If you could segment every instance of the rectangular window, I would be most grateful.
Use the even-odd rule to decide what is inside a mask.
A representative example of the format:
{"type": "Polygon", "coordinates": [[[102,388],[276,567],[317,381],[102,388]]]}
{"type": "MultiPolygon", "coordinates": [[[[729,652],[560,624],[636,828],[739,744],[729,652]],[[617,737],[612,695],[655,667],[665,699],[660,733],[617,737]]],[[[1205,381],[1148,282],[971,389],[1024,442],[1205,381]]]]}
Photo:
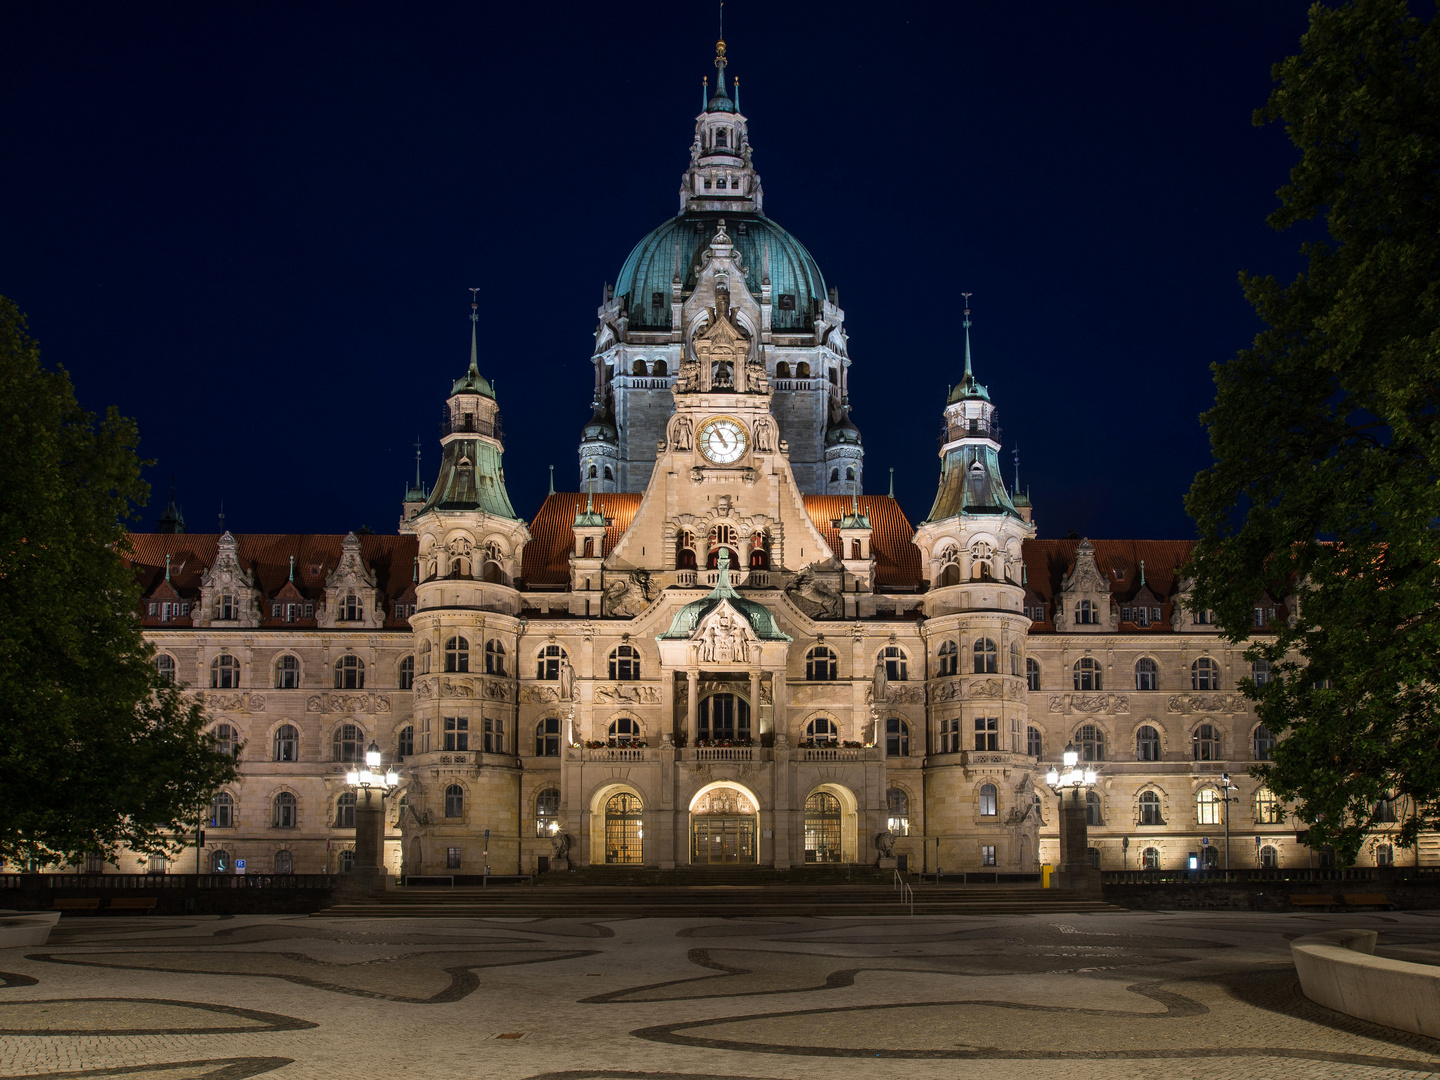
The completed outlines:
{"type": "Polygon", "coordinates": [[[444,717],[444,739],[443,750],[448,751],[468,751],[468,717],[444,717]]]}
{"type": "Polygon", "coordinates": [[[1020,720],[1017,718],[1012,718],[1010,722],[1010,751],[1013,753],[1020,753],[1022,749],[1020,720]]]}
{"type": "Polygon", "coordinates": [[[278,603],[272,603],[272,617],[279,618],[281,615],[282,604],[278,603]]]}
{"type": "Polygon", "coordinates": [[[942,720],[940,730],[940,740],[939,753],[952,753],[959,752],[961,735],[960,728],[960,722],[958,718],[942,720]]]}
{"type": "Polygon", "coordinates": [[[981,847],[981,865],[989,867],[997,866],[996,853],[996,846],[992,845],[985,845],[981,847]]]}
{"type": "Polygon", "coordinates": [[[429,753],[431,749],[431,722],[429,718],[425,718],[422,723],[422,753],[429,753]]]}
{"type": "Polygon", "coordinates": [[[148,615],[152,616],[156,616],[158,606],[156,602],[150,602],[148,606],[148,615]]]}
{"type": "Polygon", "coordinates": [[[461,866],[461,853],[462,849],[459,847],[447,847],[446,862],[447,869],[459,869],[461,866]]]}
{"type": "Polygon", "coordinates": [[[974,749],[978,751],[995,751],[999,749],[999,737],[998,718],[974,718],[974,749]]]}
{"type": "Polygon", "coordinates": [[[304,606],[304,616],[306,619],[310,619],[314,617],[314,606],[313,602],[307,602],[304,606]]]}
{"type": "Polygon", "coordinates": [[[500,754],[505,752],[504,739],[503,720],[498,718],[487,718],[483,720],[484,730],[484,752],[500,754]]]}

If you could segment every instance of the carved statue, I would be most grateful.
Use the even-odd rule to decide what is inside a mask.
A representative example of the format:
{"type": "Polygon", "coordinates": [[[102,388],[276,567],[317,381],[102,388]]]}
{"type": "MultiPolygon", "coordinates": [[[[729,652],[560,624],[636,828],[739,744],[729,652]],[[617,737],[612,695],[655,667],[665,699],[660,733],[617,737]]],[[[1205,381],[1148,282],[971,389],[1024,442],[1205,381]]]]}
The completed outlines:
{"type": "Polygon", "coordinates": [[[569,701],[573,699],[574,677],[574,670],[567,655],[562,655],[559,664],[559,695],[561,700],[569,701]]]}
{"type": "Polygon", "coordinates": [[[748,663],[749,642],[744,627],[728,609],[722,608],[716,616],[709,620],[699,634],[699,658],[701,662],[718,663],[748,663]]]}
{"type": "Polygon", "coordinates": [[[605,589],[602,599],[602,614],[613,617],[633,617],[641,613],[652,600],[652,584],[650,572],[643,570],[630,571],[626,577],[612,579],[605,589]]]}
{"type": "Polygon", "coordinates": [[[875,836],[875,844],[879,858],[884,859],[894,859],[894,851],[895,835],[886,829],[875,836]]]}
{"type": "Polygon", "coordinates": [[[573,839],[567,833],[559,832],[550,838],[553,860],[558,861],[566,860],[573,839]]]}
{"type": "Polygon", "coordinates": [[[877,657],[872,676],[872,701],[877,703],[886,701],[887,697],[888,683],[884,657],[882,655],[877,657]]]}
{"type": "Polygon", "coordinates": [[[671,438],[676,450],[690,450],[692,443],[692,423],[686,416],[677,416],[673,424],[671,438]]]}
{"type": "Polygon", "coordinates": [[[812,618],[839,618],[843,611],[843,597],[826,583],[818,578],[811,567],[805,567],[786,588],[786,593],[794,604],[803,612],[812,618]]]}

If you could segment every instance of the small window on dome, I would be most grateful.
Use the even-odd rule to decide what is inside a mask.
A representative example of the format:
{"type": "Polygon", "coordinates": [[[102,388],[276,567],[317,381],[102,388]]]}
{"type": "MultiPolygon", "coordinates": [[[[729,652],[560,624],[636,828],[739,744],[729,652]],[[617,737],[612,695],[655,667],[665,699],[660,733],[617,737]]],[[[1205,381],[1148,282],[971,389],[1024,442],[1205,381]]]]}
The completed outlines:
{"type": "MultiPolygon", "coordinates": [[[[741,221],[738,225],[738,231],[739,235],[748,235],[747,227],[747,223],[741,221]]],[[[734,185],[738,188],[739,186],[738,182],[734,185]]]]}
{"type": "Polygon", "coordinates": [[[720,189],[726,189],[727,185],[727,181],[724,177],[720,177],[717,183],[717,187],[720,189]]]}
{"type": "Polygon", "coordinates": [[[795,294],[780,294],[779,301],[779,306],[780,310],[791,311],[795,310],[795,294]]]}
{"type": "Polygon", "coordinates": [[[664,293],[656,291],[652,293],[652,308],[656,309],[660,309],[664,307],[664,293]]]}
{"type": "Polygon", "coordinates": [[[704,189],[709,190],[712,186],[712,181],[709,179],[704,179],[704,189]]]}

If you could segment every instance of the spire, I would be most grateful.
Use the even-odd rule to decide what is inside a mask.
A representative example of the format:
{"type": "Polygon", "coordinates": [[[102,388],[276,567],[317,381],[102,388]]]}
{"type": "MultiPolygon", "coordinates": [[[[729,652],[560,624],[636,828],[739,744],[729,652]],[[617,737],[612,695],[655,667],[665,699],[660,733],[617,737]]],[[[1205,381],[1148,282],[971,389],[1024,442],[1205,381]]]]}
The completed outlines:
{"type": "Polygon", "coordinates": [[[416,481],[415,486],[417,490],[422,489],[421,468],[422,444],[418,435],[415,443],[416,477],[416,481]]]}
{"type": "Polygon", "coordinates": [[[478,326],[478,288],[473,287],[468,290],[472,292],[472,299],[470,320],[472,324],[472,334],[469,372],[478,376],[478,350],[477,346],[478,326]]]}
{"type": "Polygon", "coordinates": [[[964,298],[965,302],[963,327],[965,331],[965,379],[968,383],[973,381],[973,376],[971,358],[970,332],[971,323],[970,316],[969,299],[972,293],[966,292],[961,294],[964,298]]]}
{"type": "Polygon", "coordinates": [[[182,534],[186,531],[183,514],[175,501],[175,478],[172,476],[169,504],[161,514],[157,526],[157,531],[162,534],[182,534]]]}
{"type": "Polygon", "coordinates": [[[1140,562],[1140,584],[1142,588],[1146,586],[1145,567],[1145,563],[1143,559],[1140,562]]]}
{"type": "Polygon", "coordinates": [[[1019,478],[1019,452],[1017,443],[1013,450],[1014,470],[1015,477],[1013,490],[1017,495],[1020,491],[1019,478]]]}
{"type": "Polygon", "coordinates": [[[288,578],[289,582],[293,583],[295,556],[292,554],[289,558],[289,574],[288,578]]]}
{"type": "Polygon", "coordinates": [[[554,466],[552,463],[549,467],[549,488],[548,495],[552,496],[555,494],[554,483],[554,466]]]}
{"type": "Polygon", "coordinates": [[[892,466],[889,470],[890,477],[889,496],[892,500],[895,498],[894,483],[894,474],[895,470],[892,466]]]}
{"type": "Polygon", "coordinates": [[[165,579],[166,583],[169,583],[171,579],[171,562],[172,556],[168,552],[166,555],[166,566],[165,579]]]}
{"type": "Polygon", "coordinates": [[[225,516],[223,506],[223,499],[221,499],[218,520],[220,534],[224,534],[226,532],[225,521],[225,516]]]}

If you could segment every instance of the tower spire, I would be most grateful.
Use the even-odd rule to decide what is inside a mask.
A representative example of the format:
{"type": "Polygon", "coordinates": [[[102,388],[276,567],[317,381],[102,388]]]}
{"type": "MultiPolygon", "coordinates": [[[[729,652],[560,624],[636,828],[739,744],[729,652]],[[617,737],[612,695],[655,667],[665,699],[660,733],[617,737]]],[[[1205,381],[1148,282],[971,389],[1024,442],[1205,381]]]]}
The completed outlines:
{"type": "Polygon", "coordinates": [[[471,287],[472,299],[470,320],[472,324],[472,335],[470,361],[470,372],[478,375],[478,351],[477,344],[478,322],[478,287],[471,287]]]}
{"type": "Polygon", "coordinates": [[[973,379],[971,356],[970,336],[969,332],[971,326],[969,300],[973,293],[963,291],[962,296],[965,302],[963,327],[965,331],[965,376],[967,381],[973,379]]]}
{"type": "Polygon", "coordinates": [[[549,467],[549,489],[548,494],[552,496],[555,494],[554,483],[554,466],[552,463],[549,467]]]}

